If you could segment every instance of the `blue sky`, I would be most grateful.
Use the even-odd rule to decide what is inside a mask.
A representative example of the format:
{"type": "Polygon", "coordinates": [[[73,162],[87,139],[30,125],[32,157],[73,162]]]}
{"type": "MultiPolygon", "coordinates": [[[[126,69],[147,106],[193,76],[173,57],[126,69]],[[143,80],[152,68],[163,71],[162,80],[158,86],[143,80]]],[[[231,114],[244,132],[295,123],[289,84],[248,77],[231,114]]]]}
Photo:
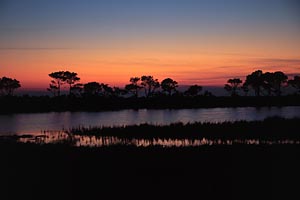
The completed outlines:
{"type": "Polygon", "coordinates": [[[47,47],[47,43],[41,45],[39,40],[36,45],[32,40],[43,36],[53,38],[55,43],[49,46],[60,48],[73,48],[68,43],[62,44],[61,39],[75,38],[74,40],[78,39],[72,46],[84,46],[85,38],[94,39],[101,37],[106,40],[121,39],[119,38],[130,39],[133,37],[138,39],[156,36],[162,38],[175,37],[187,37],[202,38],[208,35],[225,35],[260,34],[267,38],[269,34],[278,34],[295,37],[300,33],[300,1],[292,0],[251,0],[246,1],[236,0],[150,0],[39,0],[0,0],[0,30],[2,35],[0,39],[2,48],[9,47],[23,48],[38,47],[42,46],[47,47]],[[22,41],[24,35],[24,40],[30,40],[31,44],[22,41]]]}

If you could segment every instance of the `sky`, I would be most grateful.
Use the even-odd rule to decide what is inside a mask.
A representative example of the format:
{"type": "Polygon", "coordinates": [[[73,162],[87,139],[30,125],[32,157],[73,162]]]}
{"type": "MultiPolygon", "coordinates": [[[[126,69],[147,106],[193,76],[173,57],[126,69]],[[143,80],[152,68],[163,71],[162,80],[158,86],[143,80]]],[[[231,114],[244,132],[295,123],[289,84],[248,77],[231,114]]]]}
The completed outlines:
{"type": "Polygon", "coordinates": [[[276,71],[280,70],[291,76],[300,73],[300,1],[296,0],[153,0],[20,0],[0,0],[0,77],[6,76],[18,79],[23,87],[29,89],[46,88],[50,82],[48,74],[55,71],[66,70],[77,72],[83,83],[94,81],[110,84],[112,86],[121,86],[128,83],[130,77],[146,75],[152,75],[160,80],[168,77],[172,78],[182,85],[197,84],[205,86],[223,86],[229,78],[240,78],[244,80],[246,75],[258,69],[265,71],[276,71]]]}

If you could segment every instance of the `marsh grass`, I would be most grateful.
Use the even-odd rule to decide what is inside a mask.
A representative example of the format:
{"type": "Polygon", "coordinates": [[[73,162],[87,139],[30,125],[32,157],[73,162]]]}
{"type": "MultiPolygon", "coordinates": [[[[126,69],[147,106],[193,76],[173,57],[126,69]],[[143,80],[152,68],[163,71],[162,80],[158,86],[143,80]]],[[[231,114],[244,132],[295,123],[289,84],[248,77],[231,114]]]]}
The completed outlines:
{"type": "Polygon", "coordinates": [[[18,142],[19,138],[33,138],[28,136],[23,137],[19,136],[0,137],[0,164],[2,187],[1,199],[38,199],[46,197],[53,199],[60,197],[64,199],[92,199],[96,197],[106,199],[128,199],[149,197],[153,199],[162,197],[166,199],[194,199],[200,196],[206,199],[254,199],[258,197],[265,199],[294,199],[299,196],[299,188],[296,184],[300,177],[299,168],[300,145],[283,145],[279,142],[272,145],[246,145],[242,143],[234,145],[205,145],[201,147],[185,146],[165,148],[161,146],[147,146],[142,148],[132,145],[111,145],[94,148],[83,146],[77,147],[73,146],[75,134],[80,137],[96,135],[100,137],[110,137],[114,135],[129,141],[134,137],[144,138],[163,137],[182,138],[189,137],[194,138],[206,136],[213,138],[244,138],[251,137],[268,138],[273,140],[287,138],[295,141],[299,139],[299,134],[297,130],[300,119],[290,119],[273,118],[258,122],[229,122],[216,124],[210,123],[203,123],[185,124],[179,123],[168,126],[140,125],[127,127],[116,127],[106,128],[102,127],[78,128],[76,133],[69,133],[71,140],[60,140],[56,143],[24,143],[18,142]],[[200,130],[208,132],[195,132],[200,130]],[[158,191],[164,195],[158,195],[158,191]]]}
{"type": "Polygon", "coordinates": [[[286,119],[278,117],[272,117],[261,121],[242,121],[215,123],[205,122],[203,123],[199,122],[183,124],[179,122],[168,125],[157,125],[145,124],[125,126],[103,127],[80,127],[59,131],[42,131],[43,134],[34,136],[29,134],[24,135],[6,136],[0,137],[0,141],[13,141],[23,143],[33,143],[41,145],[50,144],[54,144],[67,146],[84,147],[106,147],[110,146],[139,147],[162,147],[167,148],[178,147],[218,146],[239,145],[300,145],[300,136],[297,131],[298,125],[300,122],[300,118],[286,119]]]}
{"type": "Polygon", "coordinates": [[[217,139],[226,140],[230,139],[231,140],[259,139],[264,140],[280,140],[284,139],[299,140],[300,136],[297,131],[300,122],[300,118],[286,119],[278,117],[273,117],[260,121],[253,121],[249,122],[247,121],[225,122],[220,123],[200,122],[190,123],[184,124],[180,122],[167,125],[157,125],[145,124],[125,126],[103,127],[81,127],[73,128],[67,131],[69,135],[86,136],[113,137],[128,139],[200,139],[205,138],[213,140],[217,139]]]}

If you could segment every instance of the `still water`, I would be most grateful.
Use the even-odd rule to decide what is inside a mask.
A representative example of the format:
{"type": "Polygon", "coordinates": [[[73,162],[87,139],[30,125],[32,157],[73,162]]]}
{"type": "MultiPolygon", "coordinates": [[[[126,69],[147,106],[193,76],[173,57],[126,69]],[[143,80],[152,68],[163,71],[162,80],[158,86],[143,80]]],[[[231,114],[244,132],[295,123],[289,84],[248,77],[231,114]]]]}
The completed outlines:
{"type": "Polygon", "coordinates": [[[119,126],[146,123],[161,125],[177,122],[183,122],[183,123],[199,121],[200,122],[218,122],[244,120],[250,121],[257,120],[262,120],[268,117],[274,116],[278,116],[286,118],[300,117],[300,106],[289,107],[267,107],[255,108],[251,107],[237,108],[219,108],[197,109],[162,110],[149,110],[145,109],[137,110],[126,110],[102,112],[59,112],[24,114],[16,114],[0,115],[0,135],[27,134],[39,134],[43,131],[49,131],[67,129],[74,127],[83,126],[119,126]]]}

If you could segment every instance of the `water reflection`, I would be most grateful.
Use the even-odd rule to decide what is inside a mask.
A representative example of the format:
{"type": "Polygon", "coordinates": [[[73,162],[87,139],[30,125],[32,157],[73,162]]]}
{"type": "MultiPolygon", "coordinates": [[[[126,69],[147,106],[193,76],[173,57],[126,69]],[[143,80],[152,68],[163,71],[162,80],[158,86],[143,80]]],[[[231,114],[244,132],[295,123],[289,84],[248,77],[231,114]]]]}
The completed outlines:
{"type": "Polygon", "coordinates": [[[137,125],[147,123],[157,125],[165,125],[178,122],[186,123],[198,121],[199,122],[214,122],[235,121],[244,120],[249,121],[258,120],[262,120],[268,117],[277,116],[284,118],[300,117],[300,106],[295,106],[293,107],[269,107],[255,108],[251,107],[237,108],[219,108],[197,109],[162,110],[149,110],[145,109],[137,110],[127,110],[103,112],[63,112],[59,113],[53,112],[48,113],[20,114],[0,115],[0,135],[29,134],[39,135],[41,130],[56,130],[69,129],[75,127],[83,126],[87,127],[92,126],[107,126],[105,127],[118,126],[137,125]]]}
{"type": "Polygon", "coordinates": [[[167,148],[174,147],[197,147],[201,146],[224,145],[244,144],[249,145],[271,145],[280,144],[291,145],[300,144],[300,141],[294,140],[277,140],[279,141],[271,140],[267,140],[249,139],[243,140],[239,139],[231,140],[225,140],[217,139],[213,140],[204,138],[200,139],[163,139],[159,138],[147,139],[131,139],[114,137],[102,136],[77,136],[71,135],[66,132],[62,131],[56,132],[50,131],[52,132],[43,132],[43,134],[35,136],[26,135],[19,137],[19,141],[24,143],[49,144],[53,143],[54,144],[60,143],[67,144],[78,147],[102,147],[118,145],[128,146],[145,147],[159,146],[167,148]]]}

